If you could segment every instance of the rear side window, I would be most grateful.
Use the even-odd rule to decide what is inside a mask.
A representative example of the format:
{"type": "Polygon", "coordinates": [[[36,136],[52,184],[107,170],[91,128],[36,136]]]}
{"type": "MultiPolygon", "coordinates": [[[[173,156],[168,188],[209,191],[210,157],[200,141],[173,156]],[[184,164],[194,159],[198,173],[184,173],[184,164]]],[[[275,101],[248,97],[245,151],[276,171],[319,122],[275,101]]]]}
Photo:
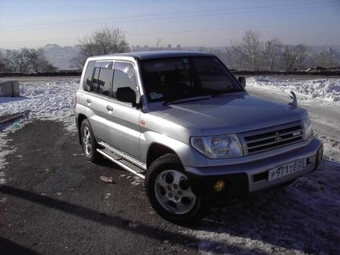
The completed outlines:
{"type": "Polygon", "coordinates": [[[86,69],[84,78],[83,83],[83,89],[86,91],[91,91],[92,86],[93,70],[94,72],[95,61],[90,61],[87,66],[86,69]]]}

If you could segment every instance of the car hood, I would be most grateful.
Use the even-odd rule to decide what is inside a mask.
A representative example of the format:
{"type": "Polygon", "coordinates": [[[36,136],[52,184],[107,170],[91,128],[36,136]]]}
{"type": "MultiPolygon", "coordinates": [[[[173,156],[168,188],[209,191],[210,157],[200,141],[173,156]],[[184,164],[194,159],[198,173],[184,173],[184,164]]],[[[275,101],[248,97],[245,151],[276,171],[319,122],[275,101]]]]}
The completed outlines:
{"type": "Polygon", "coordinates": [[[276,103],[250,96],[245,93],[235,93],[217,97],[195,101],[179,102],[168,105],[167,109],[160,112],[179,124],[179,122],[186,123],[187,126],[200,129],[204,135],[220,133],[236,133],[268,127],[294,121],[300,120],[304,111],[301,107],[293,107],[287,104],[276,103]]]}

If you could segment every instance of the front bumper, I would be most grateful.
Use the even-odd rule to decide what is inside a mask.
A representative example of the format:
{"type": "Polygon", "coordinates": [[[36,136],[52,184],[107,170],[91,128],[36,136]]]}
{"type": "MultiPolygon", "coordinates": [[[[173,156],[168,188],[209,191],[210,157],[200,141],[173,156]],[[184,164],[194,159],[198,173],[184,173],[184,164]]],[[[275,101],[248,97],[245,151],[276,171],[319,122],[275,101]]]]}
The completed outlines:
{"type": "Polygon", "coordinates": [[[281,154],[251,162],[225,166],[203,167],[204,168],[190,167],[186,167],[186,171],[191,184],[192,184],[191,188],[196,195],[203,197],[214,197],[227,196],[229,197],[238,196],[290,183],[302,175],[316,170],[320,163],[323,155],[323,145],[321,141],[315,138],[311,143],[304,147],[292,150],[281,154]],[[269,170],[277,168],[288,163],[293,162],[300,159],[306,159],[307,164],[305,169],[301,171],[295,172],[280,178],[272,181],[268,181],[268,174],[269,170]],[[214,189],[215,182],[223,180],[225,184],[225,189],[217,193],[214,189]]]}

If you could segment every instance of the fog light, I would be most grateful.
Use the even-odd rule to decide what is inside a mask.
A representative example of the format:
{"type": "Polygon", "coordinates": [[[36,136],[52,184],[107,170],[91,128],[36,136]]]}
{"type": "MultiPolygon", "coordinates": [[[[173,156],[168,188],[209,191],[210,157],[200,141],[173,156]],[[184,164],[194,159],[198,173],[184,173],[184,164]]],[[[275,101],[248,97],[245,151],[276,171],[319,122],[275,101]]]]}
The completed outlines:
{"type": "Polygon", "coordinates": [[[221,180],[217,181],[214,185],[214,190],[217,192],[222,192],[225,188],[225,181],[221,180]]]}

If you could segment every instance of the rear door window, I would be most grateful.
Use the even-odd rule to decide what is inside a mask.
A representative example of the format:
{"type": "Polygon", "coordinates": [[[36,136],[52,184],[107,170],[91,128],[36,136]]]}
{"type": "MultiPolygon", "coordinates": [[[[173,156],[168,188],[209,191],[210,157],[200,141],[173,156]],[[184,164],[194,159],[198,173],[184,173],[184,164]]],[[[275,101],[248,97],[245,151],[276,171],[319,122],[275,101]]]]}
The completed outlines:
{"type": "Polygon", "coordinates": [[[97,93],[99,93],[106,96],[110,96],[111,95],[110,91],[111,92],[112,83],[113,71],[112,69],[101,68],[100,70],[98,82],[98,88],[97,93]]]}

